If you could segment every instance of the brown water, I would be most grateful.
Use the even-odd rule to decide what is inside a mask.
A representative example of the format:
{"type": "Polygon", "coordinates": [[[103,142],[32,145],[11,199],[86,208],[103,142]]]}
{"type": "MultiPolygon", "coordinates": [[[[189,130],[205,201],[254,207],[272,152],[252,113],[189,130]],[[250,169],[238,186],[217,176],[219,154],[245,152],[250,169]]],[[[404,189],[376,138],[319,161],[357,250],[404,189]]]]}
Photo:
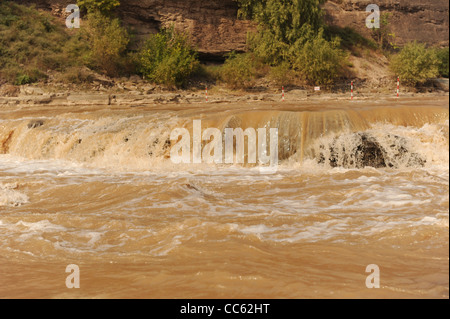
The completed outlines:
{"type": "Polygon", "coordinates": [[[448,97],[428,99],[391,100],[342,102],[313,102],[293,104],[250,103],[238,105],[208,104],[129,108],[77,107],[33,107],[0,109],[0,298],[445,298],[449,298],[449,176],[448,97]],[[253,165],[209,164],[174,164],[170,159],[169,133],[176,127],[191,129],[192,120],[202,119],[202,127],[279,128],[279,163],[275,174],[263,174],[253,165]],[[379,168],[342,165],[342,161],[331,167],[331,146],[341,158],[352,158],[358,147],[355,137],[358,131],[370,135],[383,147],[391,167],[379,168]],[[367,289],[365,267],[374,263],[380,268],[380,288],[367,289]],[[80,269],[80,289],[66,288],[66,267],[75,263],[80,269]],[[27,125],[37,118],[45,124],[35,129],[27,125]],[[421,158],[420,165],[410,159],[421,158]]]}

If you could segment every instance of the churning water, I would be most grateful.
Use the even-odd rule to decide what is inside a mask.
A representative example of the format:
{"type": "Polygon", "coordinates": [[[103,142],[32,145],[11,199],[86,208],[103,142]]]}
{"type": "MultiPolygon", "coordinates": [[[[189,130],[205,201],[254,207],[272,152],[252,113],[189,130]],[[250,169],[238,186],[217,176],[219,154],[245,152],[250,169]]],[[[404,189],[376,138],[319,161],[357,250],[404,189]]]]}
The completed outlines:
{"type": "Polygon", "coordinates": [[[428,297],[449,298],[449,117],[448,98],[397,101],[359,102],[329,102],[297,104],[243,104],[239,105],[209,104],[168,106],[163,108],[40,107],[0,110],[0,297],[63,298],[81,297],[132,298],[309,298],[428,297]],[[170,159],[171,133],[174,128],[192,129],[192,120],[202,120],[202,128],[278,128],[278,168],[273,174],[261,174],[255,164],[175,164],[170,159]],[[81,289],[69,290],[65,284],[68,264],[80,265],[81,289]],[[380,268],[380,289],[366,288],[366,267],[374,263],[380,268]]]}

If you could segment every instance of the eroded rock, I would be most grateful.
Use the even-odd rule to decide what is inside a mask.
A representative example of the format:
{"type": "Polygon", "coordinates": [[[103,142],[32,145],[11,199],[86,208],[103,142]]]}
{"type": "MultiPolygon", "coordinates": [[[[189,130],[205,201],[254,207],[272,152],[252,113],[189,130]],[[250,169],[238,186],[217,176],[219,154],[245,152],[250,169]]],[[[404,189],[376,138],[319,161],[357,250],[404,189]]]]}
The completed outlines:
{"type": "Polygon", "coordinates": [[[368,133],[357,133],[349,135],[349,134],[337,137],[327,146],[321,145],[321,152],[318,159],[319,163],[329,163],[330,167],[359,168],[370,167],[379,168],[388,167],[392,168],[409,167],[420,167],[425,165],[426,160],[412,150],[406,139],[399,136],[388,134],[382,138],[377,138],[368,133]]]}
{"type": "Polygon", "coordinates": [[[44,121],[42,120],[34,120],[30,122],[29,122],[27,126],[30,129],[32,129],[40,127],[44,125],[44,121]]]}

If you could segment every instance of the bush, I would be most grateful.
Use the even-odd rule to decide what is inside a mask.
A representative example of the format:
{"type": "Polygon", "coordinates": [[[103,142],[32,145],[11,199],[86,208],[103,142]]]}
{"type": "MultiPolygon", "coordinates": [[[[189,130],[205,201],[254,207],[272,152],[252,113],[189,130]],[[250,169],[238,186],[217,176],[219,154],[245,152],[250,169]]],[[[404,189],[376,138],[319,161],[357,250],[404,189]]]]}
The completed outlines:
{"type": "Polygon", "coordinates": [[[436,54],[438,61],[438,67],[439,75],[442,77],[449,78],[449,46],[445,48],[438,49],[436,50],[436,54]]]}
{"type": "MultiPolygon", "coordinates": [[[[283,77],[295,78],[292,69],[298,72],[307,83],[321,85],[332,84],[342,72],[345,58],[344,52],[339,48],[340,40],[333,36],[332,32],[328,32],[329,40],[324,37],[323,13],[320,5],[324,3],[324,0],[299,0],[295,1],[281,0],[237,0],[240,6],[240,15],[252,19],[258,23],[258,32],[249,36],[248,40],[249,50],[264,62],[272,66],[271,77],[277,82],[285,82],[290,79],[283,77]]],[[[363,37],[352,34],[347,42],[355,43],[364,42],[363,37]]],[[[238,70],[232,72],[237,74],[238,70]]]]}
{"type": "Polygon", "coordinates": [[[233,52],[228,55],[227,59],[222,67],[219,72],[220,80],[232,89],[248,88],[252,86],[257,75],[257,71],[259,63],[254,55],[250,53],[242,54],[237,54],[233,52]]]}
{"type": "Polygon", "coordinates": [[[105,73],[110,76],[118,76],[121,72],[126,61],[125,56],[127,47],[130,41],[128,33],[121,25],[119,19],[105,16],[98,11],[94,11],[88,14],[88,26],[85,31],[86,32],[85,36],[89,47],[88,63],[91,68],[105,73]]]}
{"type": "Polygon", "coordinates": [[[249,34],[247,41],[250,51],[252,52],[263,61],[269,65],[275,66],[281,63],[287,59],[290,46],[277,38],[274,34],[260,26],[257,33],[249,34]]]}
{"type": "Polygon", "coordinates": [[[317,33],[323,25],[322,16],[322,12],[320,4],[326,2],[323,0],[299,0],[295,1],[283,0],[237,0],[240,7],[239,11],[240,15],[252,19],[258,23],[259,27],[257,34],[251,35],[248,42],[251,50],[266,63],[273,65],[277,65],[287,59],[289,48],[305,35],[305,30],[317,33]]]}
{"type": "Polygon", "coordinates": [[[164,29],[159,33],[151,36],[145,43],[139,54],[139,69],[145,79],[158,84],[163,84],[172,87],[180,87],[186,84],[187,81],[196,70],[199,64],[197,58],[197,54],[186,35],[178,32],[173,27],[168,29],[164,29]]]}
{"type": "Polygon", "coordinates": [[[293,84],[295,84],[296,80],[296,75],[290,64],[287,62],[283,62],[277,66],[272,67],[269,74],[270,79],[275,82],[276,85],[281,86],[285,86],[293,84]]]}
{"type": "Polygon", "coordinates": [[[31,83],[35,82],[35,79],[30,78],[28,75],[24,74],[19,74],[21,75],[18,75],[15,82],[14,81],[14,85],[22,85],[31,83]]]}
{"type": "Polygon", "coordinates": [[[306,82],[312,85],[332,85],[342,72],[345,59],[345,53],[339,48],[340,44],[340,40],[336,38],[331,41],[328,41],[324,39],[321,31],[319,34],[307,40],[303,43],[299,44],[297,49],[293,48],[292,52],[293,66],[300,74],[306,82]]]}
{"type": "Polygon", "coordinates": [[[400,77],[406,84],[414,86],[418,84],[422,84],[428,80],[439,75],[439,62],[437,58],[435,50],[426,48],[425,44],[421,44],[415,41],[404,46],[399,53],[392,58],[390,66],[395,75],[400,77]]]}

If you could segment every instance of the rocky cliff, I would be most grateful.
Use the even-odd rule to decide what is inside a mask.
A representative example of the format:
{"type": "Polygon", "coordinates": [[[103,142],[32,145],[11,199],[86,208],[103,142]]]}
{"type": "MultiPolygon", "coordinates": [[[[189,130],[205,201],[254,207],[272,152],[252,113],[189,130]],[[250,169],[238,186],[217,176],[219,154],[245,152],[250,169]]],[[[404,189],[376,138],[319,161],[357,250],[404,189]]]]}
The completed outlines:
{"type": "MultiPolygon", "coordinates": [[[[160,27],[174,24],[177,29],[184,30],[190,33],[203,58],[212,59],[219,58],[233,50],[241,51],[245,49],[245,44],[248,32],[256,27],[250,22],[237,19],[237,3],[232,0],[211,0],[207,1],[193,0],[122,0],[118,11],[124,22],[134,30],[138,39],[145,38],[148,34],[157,32],[160,27]]],[[[448,46],[449,38],[449,3],[445,0],[380,0],[376,1],[383,13],[391,12],[390,29],[395,34],[397,44],[401,45],[409,41],[416,40],[434,45],[448,46]]],[[[365,10],[368,4],[376,2],[372,0],[336,0],[329,1],[324,5],[327,23],[343,27],[350,26],[366,36],[370,36],[370,30],[365,27],[365,19],[369,15],[365,10]]],[[[71,3],[75,4],[76,0],[24,0],[16,2],[27,3],[34,3],[39,8],[50,10],[57,15],[64,16],[64,8],[71,3]]]]}
{"type": "Polygon", "coordinates": [[[329,1],[324,5],[327,23],[343,27],[347,26],[351,27],[369,38],[372,32],[365,26],[366,17],[371,13],[366,13],[366,7],[370,4],[378,4],[381,14],[389,13],[390,15],[388,28],[395,36],[396,44],[401,45],[414,40],[427,43],[431,45],[449,46],[449,4],[448,0],[380,0],[376,1],[372,0],[336,0],[334,1],[329,1]]]}

